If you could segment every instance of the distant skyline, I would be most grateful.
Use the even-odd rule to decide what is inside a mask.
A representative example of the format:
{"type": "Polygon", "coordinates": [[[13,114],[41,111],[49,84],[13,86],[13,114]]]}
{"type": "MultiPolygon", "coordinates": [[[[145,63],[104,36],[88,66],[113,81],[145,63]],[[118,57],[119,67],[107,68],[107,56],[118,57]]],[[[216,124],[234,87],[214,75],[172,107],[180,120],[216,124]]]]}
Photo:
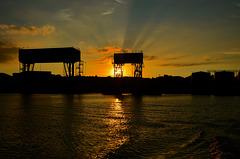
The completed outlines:
{"type": "MultiPolygon", "coordinates": [[[[166,74],[172,75],[189,76],[192,72],[212,70],[240,70],[240,0],[234,0],[137,0],[40,0],[31,1],[29,0],[0,0],[0,72],[11,74],[18,71],[19,66],[18,59],[18,48],[38,48],[61,47],[72,47],[79,48],[82,53],[82,59],[86,64],[86,75],[93,76],[113,76],[113,70],[112,61],[114,52],[130,52],[134,51],[138,52],[142,50],[144,54],[144,62],[143,77],[153,77],[166,74]]],[[[55,74],[59,74],[63,75],[63,68],[62,64],[36,64],[36,70],[51,71],[55,74]]],[[[125,71],[125,75],[132,75],[131,65],[126,65],[125,71]]]]}

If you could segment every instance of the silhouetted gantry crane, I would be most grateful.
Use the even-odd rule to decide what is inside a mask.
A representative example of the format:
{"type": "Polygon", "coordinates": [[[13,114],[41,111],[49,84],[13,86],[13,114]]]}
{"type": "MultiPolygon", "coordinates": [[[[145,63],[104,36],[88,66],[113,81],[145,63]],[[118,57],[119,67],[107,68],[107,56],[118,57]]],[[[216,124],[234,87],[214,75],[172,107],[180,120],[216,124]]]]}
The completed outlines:
{"type": "Polygon", "coordinates": [[[123,77],[123,68],[122,70],[123,65],[127,63],[131,63],[134,67],[134,77],[137,77],[142,78],[143,59],[143,53],[115,53],[114,56],[114,63],[113,61],[114,69],[114,77],[123,77]]]}
{"type": "Polygon", "coordinates": [[[74,65],[77,61],[78,63],[78,67],[76,68],[80,70],[78,72],[80,76],[81,71],[80,67],[82,64],[81,58],[81,54],[80,50],[78,50],[72,47],[68,47],[66,48],[51,48],[31,49],[19,49],[19,62],[21,63],[20,67],[20,71],[22,72],[33,71],[35,63],[56,63],[63,62],[65,73],[67,77],[71,77],[75,75],[74,70],[75,70],[74,65]]]}

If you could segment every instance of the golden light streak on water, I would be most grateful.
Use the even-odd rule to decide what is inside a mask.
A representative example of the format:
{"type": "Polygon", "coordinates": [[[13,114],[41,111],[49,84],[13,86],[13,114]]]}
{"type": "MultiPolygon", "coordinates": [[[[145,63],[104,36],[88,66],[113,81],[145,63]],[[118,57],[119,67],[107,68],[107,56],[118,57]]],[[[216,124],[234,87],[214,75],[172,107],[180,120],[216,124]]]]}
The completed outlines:
{"type": "Polygon", "coordinates": [[[127,130],[127,120],[124,114],[124,110],[122,107],[122,102],[120,99],[116,98],[112,104],[111,109],[109,112],[109,117],[106,121],[109,131],[109,134],[107,139],[109,142],[108,149],[115,150],[128,141],[129,137],[129,135],[123,133],[127,130]]]}

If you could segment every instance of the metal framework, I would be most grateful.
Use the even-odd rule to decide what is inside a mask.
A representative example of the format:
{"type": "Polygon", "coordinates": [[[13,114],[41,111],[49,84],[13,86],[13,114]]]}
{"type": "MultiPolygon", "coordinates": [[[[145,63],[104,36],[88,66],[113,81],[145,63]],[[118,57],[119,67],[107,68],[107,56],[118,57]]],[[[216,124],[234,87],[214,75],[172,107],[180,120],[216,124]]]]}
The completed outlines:
{"type": "Polygon", "coordinates": [[[20,70],[21,72],[32,71],[34,70],[35,63],[21,63],[20,68],[20,70]]]}
{"type": "Polygon", "coordinates": [[[143,53],[116,53],[118,54],[114,54],[114,60],[113,64],[114,68],[114,77],[118,77],[122,78],[123,76],[123,65],[127,63],[131,63],[134,67],[134,77],[142,78],[143,59],[143,53]]]}
{"type": "Polygon", "coordinates": [[[143,63],[134,63],[135,70],[134,71],[134,77],[138,77],[142,78],[142,71],[143,63]]]}
{"type": "Polygon", "coordinates": [[[74,76],[74,63],[63,63],[64,68],[66,76],[69,77],[74,76]]]}
{"type": "Polygon", "coordinates": [[[20,68],[20,72],[24,72],[33,71],[35,63],[54,63],[63,62],[64,69],[66,77],[73,77],[75,74],[75,63],[77,63],[77,67],[76,68],[78,71],[79,76],[81,75],[82,71],[81,69],[83,61],[81,61],[81,58],[80,51],[74,48],[70,47],[71,48],[56,48],[36,49],[20,49],[19,52],[19,56],[20,68]]]}
{"type": "Polygon", "coordinates": [[[124,65],[120,64],[115,64],[114,62],[114,77],[121,77],[122,79],[123,75],[123,71],[122,66],[124,65]]]}

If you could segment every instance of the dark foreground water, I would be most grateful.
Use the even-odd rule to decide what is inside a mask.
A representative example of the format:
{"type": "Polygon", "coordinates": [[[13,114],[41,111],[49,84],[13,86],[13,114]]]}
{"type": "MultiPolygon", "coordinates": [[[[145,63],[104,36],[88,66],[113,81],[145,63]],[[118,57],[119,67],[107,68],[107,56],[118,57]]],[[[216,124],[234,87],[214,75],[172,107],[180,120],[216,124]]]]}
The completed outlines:
{"type": "Polygon", "coordinates": [[[226,152],[234,157],[240,144],[240,96],[203,96],[181,95],[145,96],[140,97],[128,96],[106,96],[99,94],[75,95],[47,94],[35,94],[31,95],[13,94],[0,94],[0,158],[161,158],[209,158],[221,155],[226,152]]]}

